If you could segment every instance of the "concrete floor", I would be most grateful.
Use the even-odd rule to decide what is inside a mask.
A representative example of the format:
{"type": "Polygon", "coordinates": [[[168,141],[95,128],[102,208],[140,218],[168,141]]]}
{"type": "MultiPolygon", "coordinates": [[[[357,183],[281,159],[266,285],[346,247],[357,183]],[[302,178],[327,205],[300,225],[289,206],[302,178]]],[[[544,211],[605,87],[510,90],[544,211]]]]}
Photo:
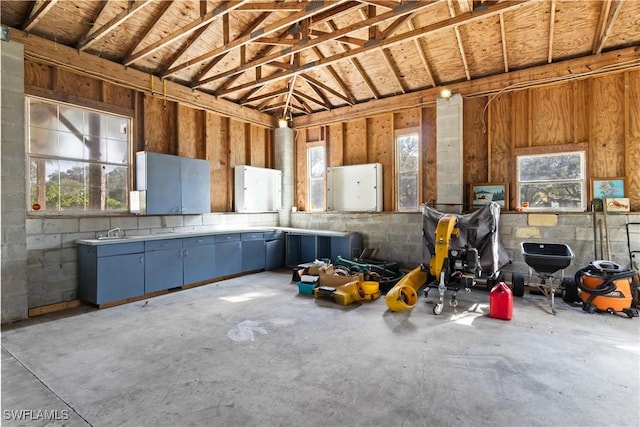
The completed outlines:
{"type": "Polygon", "coordinates": [[[515,300],[512,321],[488,318],[488,293],[481,289],[459,294],[457,314],[448,305],[441,316],[432,315],[432,307],[423,296],[412,311],[392,313],[383,300],[345,307],[299,295],[288,271],[255,274],[103,310],[86,307],[5,326],[2,333],[2,425],[135,426],[397,426],[468,426],[640,426],[640,320],[605,314],[590,314],[557,300],[557,316],[552,316],[544,296],[527,294],[515,300]]]}

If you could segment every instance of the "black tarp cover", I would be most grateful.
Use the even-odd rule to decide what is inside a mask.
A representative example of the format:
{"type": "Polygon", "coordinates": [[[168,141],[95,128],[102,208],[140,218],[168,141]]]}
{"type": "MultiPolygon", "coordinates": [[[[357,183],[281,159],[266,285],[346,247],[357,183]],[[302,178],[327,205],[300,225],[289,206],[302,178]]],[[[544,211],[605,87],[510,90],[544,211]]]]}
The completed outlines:
{"type": "MultiPolygon", "coordinates": [[[[461,249],[468,244],[478,250],[483,277],[490,277],[498,273],[503,267],[511,262],[509,256],[499,238],[499,229],[500,207],[497,203],[493,202],[473,212],[465,214],[454,214],[458,219],[459,236],[451,239],[450,248],[461,249]],[[473,241],[475,232],[475,242],[473,241]]],[[[423,204],[422,208],[423,226],[423,239],[422,252],[423,266],[428,267],[432,255],[435,251],[435,233],[439,219],[446,214],[423,204]]]]}

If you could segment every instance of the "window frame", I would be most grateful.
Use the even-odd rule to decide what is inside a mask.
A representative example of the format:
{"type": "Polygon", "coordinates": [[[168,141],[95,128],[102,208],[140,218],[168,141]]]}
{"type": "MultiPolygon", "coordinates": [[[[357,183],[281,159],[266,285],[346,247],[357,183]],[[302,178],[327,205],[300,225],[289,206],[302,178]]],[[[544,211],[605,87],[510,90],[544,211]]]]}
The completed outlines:
{"type": "Polygon", "coordinates": [[[394,190],[395,196],[395,206],[397,212],[415,212],[420,210],[421,186],[422,186],[421,179],[422,150],[421,137],[421,127],[411,127],[409,128],[403,128],[394,131],[394,154],[395,186],[394,190]],[[400,172],[399,161],[400,160],[398,142],[399,138],[415,135],[417,139],[417,161],[415,173],[416,185],[416,193],[415,208],[402,208],[400,198],[401,194],[400,189],[400,176],[408,172],[400,172]]]}
{"type": "Polygon", "coordinates": [[[518,150],[515,154],[515,179],[516,191],[515,202],[518,210],[525,210],[529,212],[583,212],[587,210],[588,188],[587,164],[588,164],[586,144],[575,144],[577,145],[559,147],[552,149],[545,147],[545,149],[532,149],[518,150]],[[580,207],[560,207],[544,206],[538,207],[529,205],[523,206],[521,187],[523,183],[520,179],[520,167],[522,158],[558,156],[579,154],[581,160],[580,169],[581,178],[577,179],[539,180],[524,181],[524,183],[542,183],[546,182],[565,183],[580,183],[580,207]]]}
{"type": "MultiPolygon", "coordinates": [[[[130,192],[132,188],[132,177],[134,172],[133,155],[134,143],[133,138],[134,132],[133,128],[135,119],[131,114],[126,114],[121,111],[112,111],[107,108],[92,107],[78,101],[66,102],[56,98],[49,98],[44,96],[32,94],[25,94],[24,100],[25,122],[25,162],[26,212],[27,216],[71,216],[75,217],[90,216],[119,216],[129,214],[130,198],[130,192]],[[31,151],[30,130],[32,123],[30,114],[32,101],[47,103],[55,107],[58,115],[61,107],[81,110],[83,112],[90,112],[98,114],[105,119],[112,117],[126,120],[126,145],[123,163],[106,160],[94,160],[71,156],[49,155],[31,151]],[[120,209],[109,209],[105,202],[105,209],[79,208],[62,209],[58,206],[57,210],[38,210],[33,208],[32,197],[31,164],[33,160],[44,162],[50,161],[65,162],[71,162],[82,164],[86,169],[91,165],[98,165],[108,168],[125,168],[124,175],[125,186],[122,190],[124,194],[124,206],[120,209]]],[[[110,190],[101,181],[100,193],[110,190]]],[[[108,140],[107,133],[101,137],[108,140]]],[[[55,118],[59,125],[59,115],[55,118]]],[[[59,127],[54,131],[61,132],[59,127]]],[[[58,182],[58,191],[61,186],[58,182]]],[[[86,183],[84,189],[88,188],[86,183]]]]}
{"type": "Polygon", "coordinates": [[[307,192],[307,210],[311,212],[322,212],[326,211],[327,202],[326,197],[326,182],[327,156],[326,147],[324,141],[319,141],[312,143],[308,143],[306,149],[306,170],[307,192]],[[322,152],[324,165],[321,178],[313,178],[311,175],[311,153],[314,149],[322,152]],[[323,206],[320,208],[312,208],[312,181],[322,181],[322,194],[323,206]]]}

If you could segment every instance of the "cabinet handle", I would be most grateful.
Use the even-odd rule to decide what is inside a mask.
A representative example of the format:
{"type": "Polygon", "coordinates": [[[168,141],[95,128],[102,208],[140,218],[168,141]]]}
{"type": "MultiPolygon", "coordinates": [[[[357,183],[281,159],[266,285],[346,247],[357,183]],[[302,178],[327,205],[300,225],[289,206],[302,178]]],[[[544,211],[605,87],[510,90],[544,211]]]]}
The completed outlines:
{"type": "Polygon", "coordinates": [[[188,256],[188,249],[184,251],[184,255],[185,257],[188,256]]]}
{"type": "Polygon", "coordinates": [[[141,255],[140,258],[140,262],[141,264],[144,263],[144,256],[141,255]]]}

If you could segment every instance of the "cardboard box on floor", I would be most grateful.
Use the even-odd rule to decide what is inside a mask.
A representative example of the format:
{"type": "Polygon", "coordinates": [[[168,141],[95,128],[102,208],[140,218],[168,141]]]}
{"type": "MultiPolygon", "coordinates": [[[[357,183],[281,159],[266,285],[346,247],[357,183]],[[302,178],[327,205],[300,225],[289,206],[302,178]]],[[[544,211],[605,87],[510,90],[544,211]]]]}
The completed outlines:
{"type": "MultiPolygon", "coordinates": [[[[333,266],[331,265],[329,269],[321,270],[319,275],[318,286],[325,286],[336,287],[354,281],[358,281],[362,282],[364,279],[363,273],[358,273],[354,275],[348,276],[337,275],[333,274],[333,266]],[[325,273],[327,270],[332,272],[329,274],[325,273]]],[[[304,275],[312,275],[307,268],[301,269],[299,271],[300,278],[304,275]]]]}

